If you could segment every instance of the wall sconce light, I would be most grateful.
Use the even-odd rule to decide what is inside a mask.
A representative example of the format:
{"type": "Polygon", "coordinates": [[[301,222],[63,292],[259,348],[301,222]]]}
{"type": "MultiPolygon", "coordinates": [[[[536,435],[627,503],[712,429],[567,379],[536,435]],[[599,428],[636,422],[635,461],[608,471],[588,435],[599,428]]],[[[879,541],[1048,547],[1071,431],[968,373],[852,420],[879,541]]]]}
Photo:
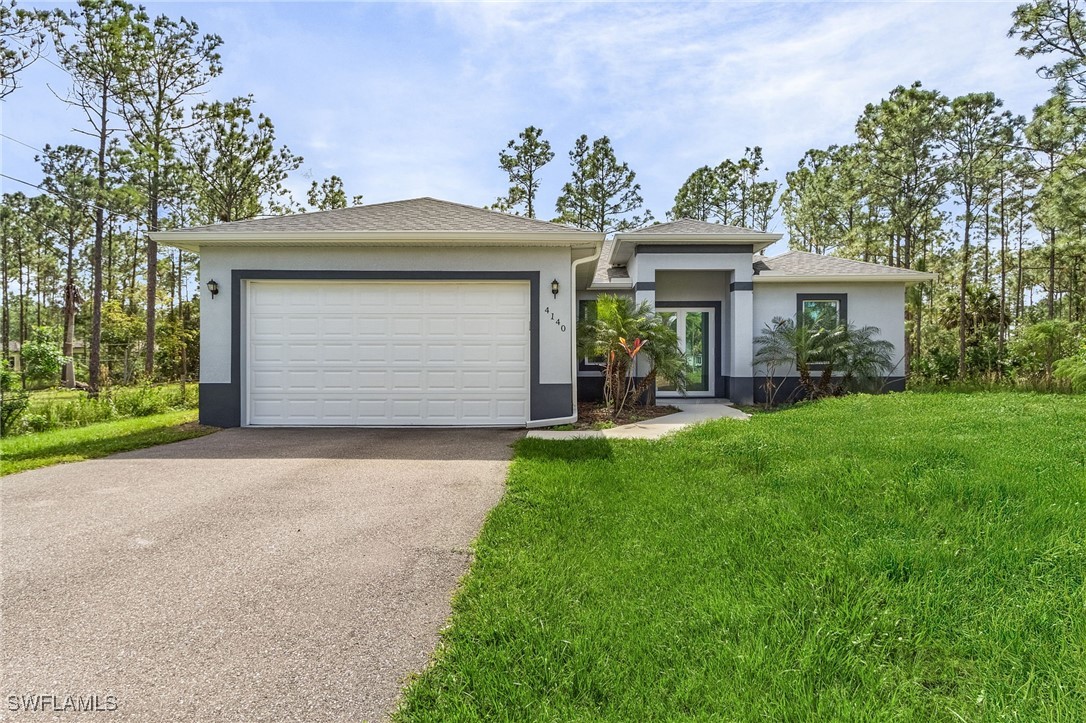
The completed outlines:
{"type": "Polygon", "coordinates": [[[212,300],[218,294],[219,290],[219,284],[214,279],[207,281],[207,288],[211,294],[212,300]]]}
{"type": "Polygon", "coordinates": [[[554,298],[557,298],[560,288],[559,281],[555,278],[551,283],[550,289],[554,298]]]}

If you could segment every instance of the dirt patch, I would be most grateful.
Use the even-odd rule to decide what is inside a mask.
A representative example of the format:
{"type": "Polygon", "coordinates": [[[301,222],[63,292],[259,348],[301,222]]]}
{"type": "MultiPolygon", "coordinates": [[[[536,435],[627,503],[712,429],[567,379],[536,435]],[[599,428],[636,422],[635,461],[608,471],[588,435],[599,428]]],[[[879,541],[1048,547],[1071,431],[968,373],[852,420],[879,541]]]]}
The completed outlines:
{"type": "Polygon", "coordinates": [[[609,409],[598,404],[589,402],[578,404],[578,421],[568,427],[572,429],[598,429],[624,425],[676,413],[680,411],[677,407],[666,405],[640,405],[629,407],[619,417],[612,417],[609,409]]]}

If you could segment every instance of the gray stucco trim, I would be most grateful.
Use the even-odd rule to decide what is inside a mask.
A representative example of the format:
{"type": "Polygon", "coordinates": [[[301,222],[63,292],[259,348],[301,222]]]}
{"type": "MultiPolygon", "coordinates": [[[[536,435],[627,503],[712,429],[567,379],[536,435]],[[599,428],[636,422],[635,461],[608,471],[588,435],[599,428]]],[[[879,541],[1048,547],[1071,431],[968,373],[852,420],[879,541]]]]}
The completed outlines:
{"type": "Polygon", "coordinates": [[[199,424],[218,427],[240,427],[240,410],[238,387],[232,383],[201,383],[199,385],[199,424]]]}
{"type": "Polygon", "coordinates": [[[531,420],[540,420],[562,418],[570,416],[572,412],[571,404],[572,400],[572,384],[535,384],[530,399],[530,414],[531,420]]]}
{"type": "Polygon", "coordinates": [[[753,403],[755,398],[754,377],[733,377],[728,377],[728,397],[731,401],[742,404],[749,404],[753,403]]]}
{"type": "MultiPolygon", "coordinates": [[[[777,389],[774,399],[776,403],[781,403],[799,398],[798,391],[800,387],[800,381],[798,376],[779,376],[774,378],[777,389]]],[[[886,378],[878,393],[906,391],[906,378],[902,376],[892,376],[886,378]]],[[[765,376],[754,379],[753,396],[755,403],[764,404],[767,396],[764,385],[765,376]]]]}
{"type": "Polygon", "coordinates": [[[796,323],[798,324],[803,312],[803,305],[804,301],[815,301],[826,300],[837,301],[839,305],[839,323],[845,323],[848,319],[847,301],[848,295],[845,293],[796,293],[796,323]]]}
{"type": "Polygon", "coordinates": [[[727,398],[728,386],[722,371],[722,356],[723,330],[722,301],[677,301],[673,302],[656,300],[654,307],[658,309],[677,308],[694,308],[703,307],[712,308],[715,313],[715,332],[716,336],[714,348],[714,374],[715,378],[713,396],[717,398],[727,398]]]}
{"type": "Polygon", "coordinates": [[[754,291],[754,286],[753,282],[731,282],[729,286],[729,291],[733,292],[738,291],[754,291]]]}
{"type": "Polygon", "coordinates": [[[655,291],[656,287],[656,282],[646,282],[637,282],[634,286],[634,291],[655,291]]]}
{"type": "Polygon", "coordinates": [[[693,253],[720,254],[753,254],[753,244],[638,244],[635,251],[636,254],[689,254],[693,253]]]}
{"type": "MultiPolygon", "coordinates": [[[[207,411],[208,416],[225,422],[214,426],[240,426],[242,405],[242,340],[245,334],[242,322],[243,290],[244,282],[249,280],[316,281],[328,280],[379,281],[453,281],[457,280],[528,281],[530,286],[530,420],[556,418],[572,414],[572,392],[570,384],[540,384],[540,344],[539,340],[540,320],[540,271],[390,271],[233,269],[231,274],[231,381],[227,384],[208,385],[209,397],[207,411]]],[[[201,420],[204,419],[204,384],[201,388],[201,420]]]]}

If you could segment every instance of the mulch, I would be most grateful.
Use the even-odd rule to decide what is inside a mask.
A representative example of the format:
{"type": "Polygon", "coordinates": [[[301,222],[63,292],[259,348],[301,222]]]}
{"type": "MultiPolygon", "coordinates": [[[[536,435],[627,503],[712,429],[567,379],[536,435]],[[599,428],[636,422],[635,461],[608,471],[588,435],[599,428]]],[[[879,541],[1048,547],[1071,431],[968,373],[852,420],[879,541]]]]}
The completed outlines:
{"type": "Polygon", "coordinates": [[[578,422],[573,426],[577,429],[592,429],[595,425],[606,422],[613,422],[615,426],[619,426],[636,422],[676,413],[680,411],[677,407],[666,405],[639,405],[627,407],[622,414],[617,417],[611,417],[610,409],[593,402],[583,402],[578,405],[578,422]]]}

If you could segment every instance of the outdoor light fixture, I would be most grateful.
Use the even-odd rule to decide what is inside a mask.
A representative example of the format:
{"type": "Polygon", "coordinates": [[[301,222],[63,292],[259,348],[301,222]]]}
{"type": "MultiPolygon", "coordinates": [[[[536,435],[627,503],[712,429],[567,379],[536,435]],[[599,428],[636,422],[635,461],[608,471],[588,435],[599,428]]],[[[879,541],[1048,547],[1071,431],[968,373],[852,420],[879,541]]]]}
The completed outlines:
{"type": "Polygon", "coordinates": [[[219,284],[214,279],[207,281],[207,287],[211,295],[212,299],[216,296],[219,291],[219,284]]]}
{"type": "Polygon", "coordinates": [[[551,283],[551,290],[552,294],[556,299],[559,292],[560,287],[558,279],[554,279],[551,283]]]}

